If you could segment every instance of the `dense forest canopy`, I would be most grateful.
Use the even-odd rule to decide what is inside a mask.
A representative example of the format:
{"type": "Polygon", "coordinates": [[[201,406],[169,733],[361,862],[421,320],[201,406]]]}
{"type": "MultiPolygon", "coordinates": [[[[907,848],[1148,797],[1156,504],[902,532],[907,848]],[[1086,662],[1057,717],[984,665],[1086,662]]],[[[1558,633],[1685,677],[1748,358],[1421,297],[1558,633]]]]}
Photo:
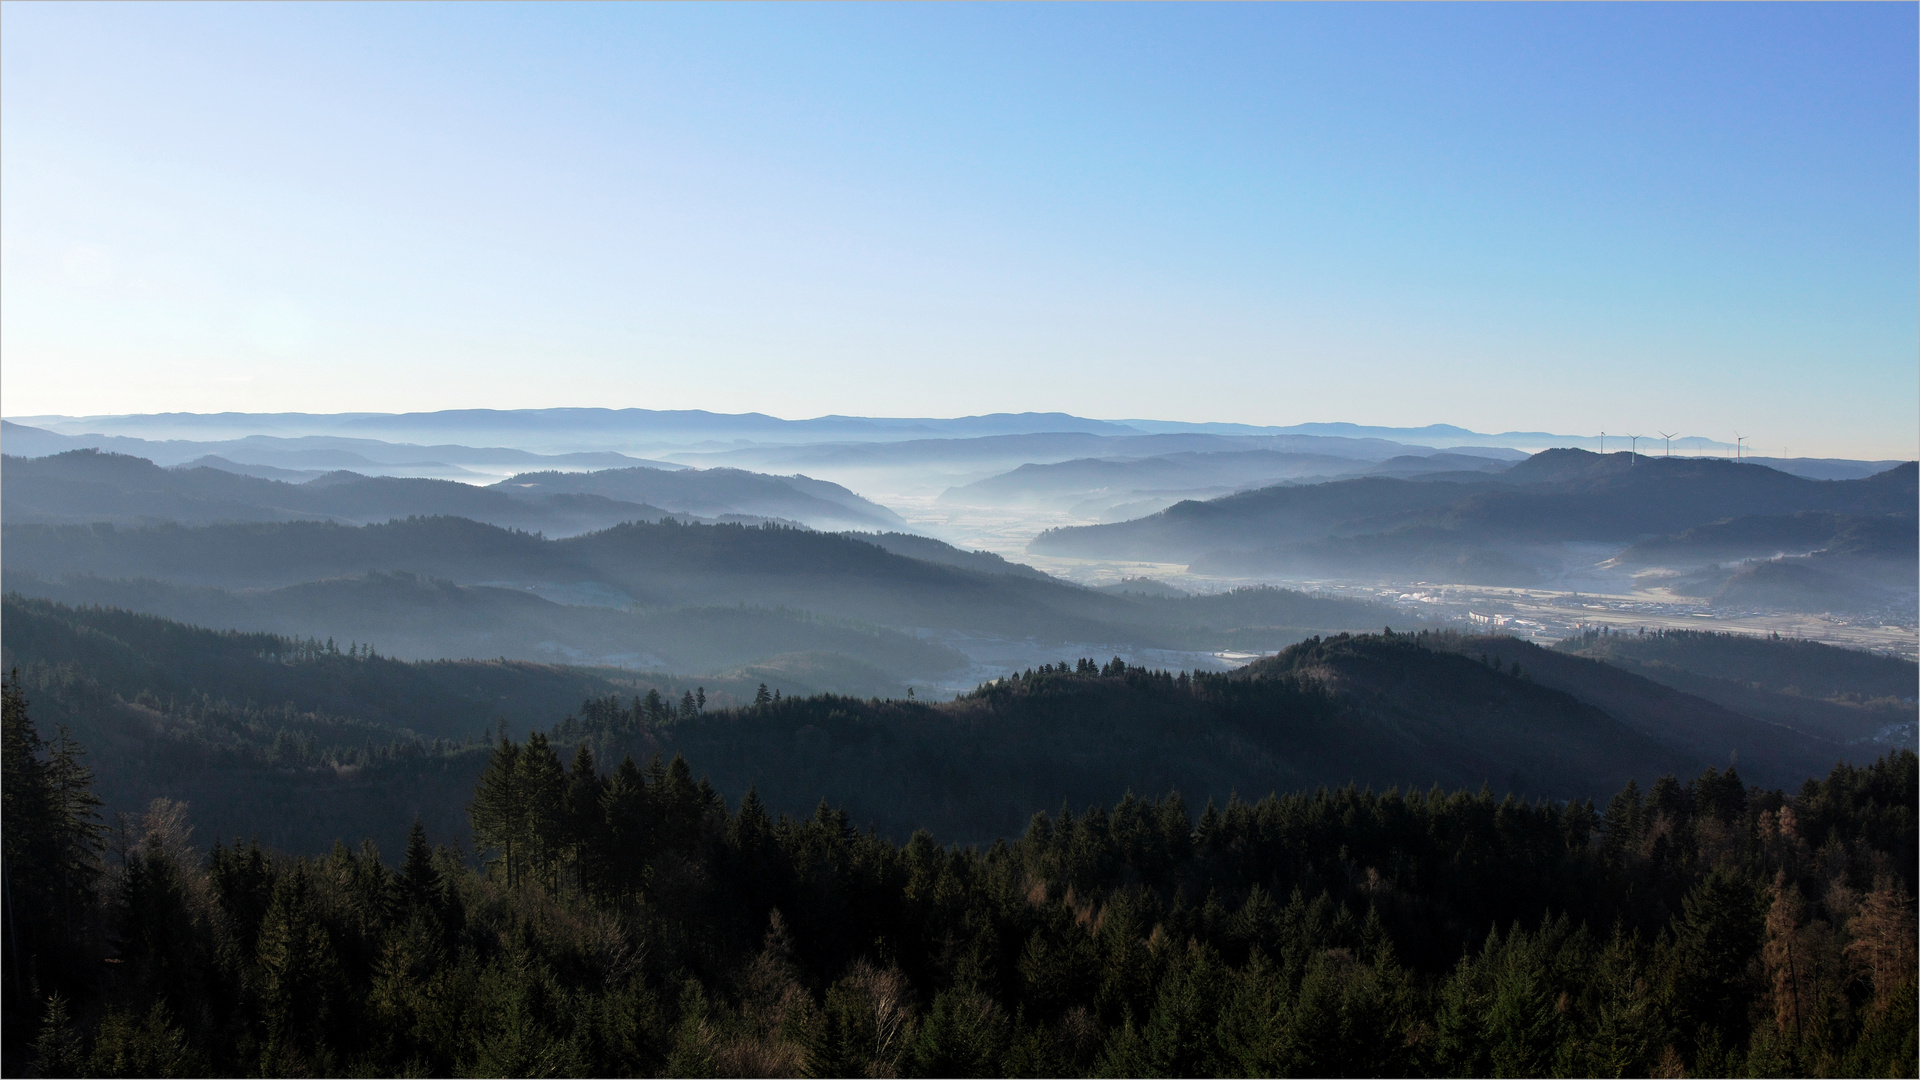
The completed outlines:
{"type": "Polygon", "coordinates": [[[729,800],[754,787],[773,812],[807,813],[822,796],[897,843],[924,827],[952,842],[985,844],[1020,832],[1035,809],[1110,801],[1116,791],[1181,791],[1198,802],[1355,783],[1375,789],[1492,786],[1532,798],[1605,798],[1629,779],[1738,763],[1744,776],[1766,786],[1789,786],[1842,760],[1864,765],[1897,744],[1835,741],[1752,719],[1618,668],[1506,638],[1396,632],[1314,638],[1231,675],[1149,671],[1132,664],[1061,659],[946,702],[910,695],[910,684],[874,697],[817,693],[807,687],[847,676],[830,656],[800,656],[705,677],[501,661],[398,662],[361,643],[211,631],[138,614],[7,597],[5,655],[49,724],[64,724],[89,746],[110,809],[136,811],[158,796],[190,803],[208,836],[249,835],[292,853],[322,853],[337,838],[371,837],[390,850],[417,816],[438,836],[463,826],[457,809],[500,731],[542,731],[567,746],[585,741],[602,760],[680,753],[700,763],[729,800]],[[764,684],[778,700],[768,709],[746,708],[764,684]],[[658,714],[643,706],[653,693],[670,707],[658,714]]]}
{"type": "Polygon", "coordinates": [[[306,859],[243,844],[196,845],[189,807],[159,799],[140,818],[101,828],[83,749],[60,732],[44,742],[18,683],[5,685],[6,874],[16,928],[4,962],[7,1072],[46,1075],[371,1074],[650,1075],[1540,1075],[1911,1075],[1915,1069],[1916,755],[1907,750],[1782,791],[1748,786],[1734,769],[1626,785],[1605,803],[1528,801],[1486,792],[1329,789],[1191,808],[1176,794],[1034,816],[1020,838],[984,849],[944,847],[924,831],[899,844],[860,831],[825,801],[809,816],[770,815],[754,791],[731,806],[681,758],[600,762],[584,741],[565,760],[545,733],[497,741],[469,801],[472,849],[414,826],[391,865],[371,843],[306,859]]]}

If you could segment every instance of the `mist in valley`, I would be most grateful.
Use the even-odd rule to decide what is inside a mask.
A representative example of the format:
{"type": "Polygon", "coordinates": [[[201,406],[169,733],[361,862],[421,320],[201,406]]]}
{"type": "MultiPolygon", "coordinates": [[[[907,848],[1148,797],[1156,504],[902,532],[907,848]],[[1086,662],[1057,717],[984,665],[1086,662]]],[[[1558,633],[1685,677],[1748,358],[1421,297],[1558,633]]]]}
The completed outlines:
{"type": "Polygon", "coordinates": [[[1912,5],[4,5],[1,11],[0,670],[7,932],[0,934],[0,1076],[1911,1076],[1920,1071],[1920,370],[1915,367],[1916,10],[1912,5]]]}

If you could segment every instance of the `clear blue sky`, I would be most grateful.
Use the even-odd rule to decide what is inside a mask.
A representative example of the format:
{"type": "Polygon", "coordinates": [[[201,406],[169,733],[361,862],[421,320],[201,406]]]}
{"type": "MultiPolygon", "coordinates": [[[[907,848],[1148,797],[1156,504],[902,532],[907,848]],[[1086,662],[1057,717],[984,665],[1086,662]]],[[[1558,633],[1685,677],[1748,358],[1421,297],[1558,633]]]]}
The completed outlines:
{"type": "Polygon", "coordinates": [[[7,415],[175,410],[385,410],[572,405],[923,416],[1051,408],[1096,416],[1282,423],[1322,420],[1569,431],[1677,429],[1803,453],[1913,456],[1920,441],[1920,244],[1915,5],[666,6],[25,4],[0,5],[0,406],[7,415]]]}

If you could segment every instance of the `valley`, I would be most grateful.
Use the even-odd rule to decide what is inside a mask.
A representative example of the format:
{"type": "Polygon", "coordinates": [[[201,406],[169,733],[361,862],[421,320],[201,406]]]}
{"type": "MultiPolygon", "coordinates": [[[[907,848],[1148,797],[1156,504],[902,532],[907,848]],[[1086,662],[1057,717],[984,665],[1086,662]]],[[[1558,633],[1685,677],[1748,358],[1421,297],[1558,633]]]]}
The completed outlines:
{"type": "Polygon", "coordinates": [[[64,4],[0,1],[0,882],[0,1077],[1920,1077],[1920,454],[1915,4],[64,4]]]}

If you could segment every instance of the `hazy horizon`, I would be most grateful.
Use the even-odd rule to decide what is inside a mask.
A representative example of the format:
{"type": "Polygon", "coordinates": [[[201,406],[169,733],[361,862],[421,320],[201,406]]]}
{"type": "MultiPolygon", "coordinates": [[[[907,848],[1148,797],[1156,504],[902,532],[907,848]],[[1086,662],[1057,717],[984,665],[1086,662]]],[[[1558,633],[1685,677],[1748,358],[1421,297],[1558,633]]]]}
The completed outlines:
{"type": "MultiPolygon", "coordinates": [[[[1010,410],[960,416],[860,416],[841,413],[786,417],[755,411],[621,409],[595,406],[590,411],[613,413],[639,411],[674,417],[707,416],[718,422],[752,420],[792,426],[827,424],[829,430],[766,432],[771,443],[806,443],[911,438],[965,439],[982,435],[1086,430],[1103,425],[1145,434],[1208,431],[1224,435],[1303,434],[1379,439],[1441,449],[1478,445],[1528,451],[1567,447],[1599,451],[1638,450],[1642,455],[1727,456],[1774,459],[1811,459],[1903,461],[1915,459],[1914,448],[1890,445],[1887,453],[1821,454],[1823,446],[1719,437],[1682,428],[1669,439],[1616,425],[1612,431],[1552,432],[1517,425],[1483,432],[1444,422],[1403,426],[1320,419],[1260,425],[1204,420],[1170,420],[1163,417],[1087,417],[1065,412],[1010,410]],[[970,421],[1000,421],[989,429],[943,428],[938,425],[963,425],[970,421]],[[1016,422],[1028,417],[1059,418],[1067,422],[1016,422]],[[863,434],[845,424],[875,425],[863,434]]],[[[252,435],[339,435],[352,433],[321,422],[304,426],[290,418],[349,423],[380,418],[535,414],[576,410],[563,407],[552,409],[451,409],[412,411],[268,412],[182,410],[156,413],[5,414],[7,422],[26,425],[47,424],[65,435],[94,434],[197,441],[243,438],[252,435]],[[217,420],[215,429],[199,426],[217,420]]],[[[422,429],[415,437],[470,446],[496,443],[523,449],[551,448],[565,429],[530,430],[519,437],[504,429],[482,433],[468,427],[438,437],[422,429]]],[[[623,444],[633,448],[681,446],[712,442],[718,435],[693,431],[679,438],[662,435],[623,444]]],[[[737,438],[721,442],[762,441],[737,438]]]]}
{"type": "Polygon", "coordinates": [[[0,75],[4,186],[0,386],[8,416],[586,406],[909,417],[1028,411],[1270,425],[1333,420],[1401,428],[1446,422],[1479,431],[1676,430],[1807,457],[1911,458],[1920,444],[1920,260],[1916,260],[1916,15],[1913,7],[813,8],[164,6],[4,4],[0,75]]]}

